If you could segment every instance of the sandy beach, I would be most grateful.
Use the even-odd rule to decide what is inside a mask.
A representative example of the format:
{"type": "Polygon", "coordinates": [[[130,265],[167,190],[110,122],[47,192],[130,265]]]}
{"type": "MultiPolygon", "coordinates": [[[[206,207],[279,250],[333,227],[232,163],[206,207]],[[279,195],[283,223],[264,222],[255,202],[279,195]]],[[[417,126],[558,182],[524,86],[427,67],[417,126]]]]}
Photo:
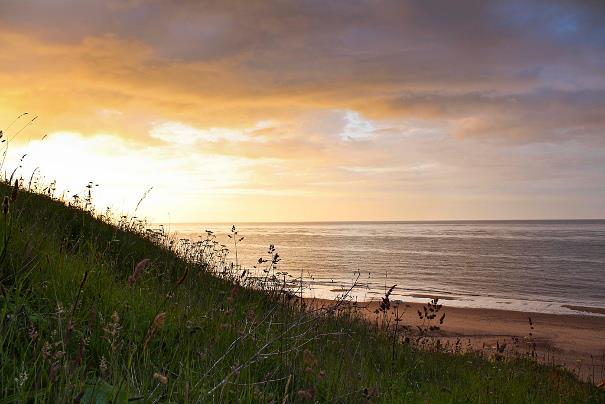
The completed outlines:
{"type": "MultiPolygon", "coordinates": [[[[482,351],[488,355],[494,352],[496,345],[508,344],[506,350],[509,355],[524,354],[527,348],[525,343],[531,331],[538,360],[544,362],[562,365],[576,373],[584,380],[599,382],[605,378],[605,316],[573,315],[561,315],[490,309],[448,307],[446,302],[439,302],[444,304],[441,310],[446,316],[440,330],[435,333],[443,342],[449,341],[453,343],[459,338],[464,347],[472,346],[476,351],[482,351]],[[534,328],[530,329],[529,318],[531,319],[534,328]]],[[[404,312],[402,324],[414,327],[422,323],[417,312],[422,309],[423,304],[413,303],[399,303],[399,315],[404,312]]],[[[380,301],[358,303],[359,313],[372,323],[378,321],[375,313],[380,301]]],[[[308,302],[316,307],[333,303],[327,300],[313,299],[308,302]]],[[[389,312],[390,320],[394,319],[393,305],[389,312]]]]}

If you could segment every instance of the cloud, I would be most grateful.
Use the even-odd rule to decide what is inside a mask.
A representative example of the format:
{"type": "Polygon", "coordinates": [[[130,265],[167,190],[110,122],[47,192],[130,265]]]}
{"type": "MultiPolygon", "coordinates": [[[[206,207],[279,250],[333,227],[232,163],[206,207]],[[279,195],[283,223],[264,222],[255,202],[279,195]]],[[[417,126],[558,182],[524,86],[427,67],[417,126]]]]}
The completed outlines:
{"type": "Polygon", "coordinates": [[[374,130],[374,126],[371,121],[366,120],[357,112],[348,110],[344,112],[344,117],[346,124],[343,130],[340,134],[340,136],[343,140],[352,141],[366,139],[370,138],[374,130]]]}
{"type": "MultiPolygon", "coordinates": [[[[87,132],[101,124],[89,121],[91,112],[100,109],[124,111],[126,122],[103,123],[102,130],[132,128],[128,136],[145,136],[150,121],[177,121],[197,128],[228,127],[240,130],[264,119],[276,119],[294,124],[311,111],[332,110],[349,111],[368,120],[400,118],[431,119],[458,113],[457,119],[493,120],[493,109],[500,109],[497,115],[509,114],[493,132],[498,136],[520,137],[514,123],[516,112],[512,99],[537,112],[528,117],[537,122],[549,121],[551,96],[564,93],[580,98],[590,91],[605,91],[605,62],[599,57],[605,49],[601,19],[605,13],[597,2],[485,2],[467,1],[450,4],[429,1],[333,2],[328,6],[314,2],[291,4],[280,2],[170,2],[155,0],[118,3],[112,1],[88,3],[63,0],[50,4],[46,2],[9,3],[2,6],[0,42],[6,50],[0,57],[0,85],[12,92],[11,103],[44,115],[50,130],[72,129],[87,132]],[[62,24],[67,17],[74,24],[62,24]]],[[[572,119],[582,120],[582,111],[572,103],[561,104],[556,109],[572,119]]],[[[539,125],[525,133],[523,139],[546,137],[539,125]]]]}
{"type": "Polygon", "coordinates": [[[435,163],[428,162],[410,166],[347,166],[341,167],[342,169],[356,174],[373,175],[382,175],[394,173],[405,173],[420,174],[432,170],[437,169],[439,165],[435,163]]]}
{"type": "MultiPolygon", "coordinates": [[[[362,214],[370,206],[395,219],[406,205],[406,209],[462,216],[475,212],[477,201],[492,206],[493,216],[506,211],[503,194],[537,207],[547,196],[577,194],[584,212],[602,215],[605,138],[605,58],[605,9],[599,1],[420,1],[360,0],[327,2],[142,0],[119,1],[34,0],[26,2],[2,2],[0,15],[0,128],[26,110],[41,117],[15,139],[21,146],[48,133],[48,155],[88,156],[72,163],[87,168],[78,171],[78,181],[97,176],[90,162],[125,173],[115,183],[127,183],[126,174],[144,183],[153,170],[167,194],[204,196],[204,208],[239,209],[243,217],[264,218],[276,211],[302,218],[322,213],[311,206],[348,206],[348,214],[362,214]],[[280,208],[277,201],[294,206],[294,213],[280,208]],[[172,187],[169,181],[182,177],[184,186],[172,187]],[[531,201],[538,189],[541,197],[531,201]]],[[[72,176],[67,157],[45,162],[50,175],[72,176]]],[[[191,216],[200,217],[193,199],[184,201],[169,201],[191,216]]],[[[114,181],[103,173],[102,182],[114,181]]]]}
{"type": "Polygon", "coordinates": [[[169,143],[174,143],[178,145],[192,145],[201,142],[210,142],[214,143],[223,141],[228,142],[252,142],[267,143],[267,138],[261,135],[254,136],[255,132],[266,128],[264,123],[258,124],[254,128],[241,131],[232,130],[227,128],[217,128],[201,129],[190,126],[180,122],[165,122],[153,126],[150,132],[150,136],[169,143]]]}

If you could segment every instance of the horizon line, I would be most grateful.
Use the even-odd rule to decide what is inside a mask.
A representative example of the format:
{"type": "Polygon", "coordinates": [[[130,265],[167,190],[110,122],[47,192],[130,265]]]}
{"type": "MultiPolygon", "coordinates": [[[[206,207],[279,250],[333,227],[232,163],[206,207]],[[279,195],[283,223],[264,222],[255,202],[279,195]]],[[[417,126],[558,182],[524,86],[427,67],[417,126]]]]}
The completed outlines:
{"type": "Polygon", "coordinates": [[[574,222],[605,221],[605,218],[572,218],[574,219],[564,218],[554,219],[549,219],[448,219],[392,220],[322,220],[294,221],[211,221],[175,222],[151,222],[148,224],[168,224],[172,225],[203,224],[225,224],[229,225],[260,224],[381,224],[426,223],[459,223],[482,222],[574,222]]]}

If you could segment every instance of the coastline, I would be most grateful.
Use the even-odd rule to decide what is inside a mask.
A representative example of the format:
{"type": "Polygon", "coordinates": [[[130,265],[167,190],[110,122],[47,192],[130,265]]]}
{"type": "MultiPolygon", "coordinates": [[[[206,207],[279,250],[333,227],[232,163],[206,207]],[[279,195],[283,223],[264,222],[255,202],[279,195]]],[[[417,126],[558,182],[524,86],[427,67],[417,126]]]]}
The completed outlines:
{"type": "MultiPolygon", "coordinates": [[[[564,366],[575,373],[583,380],[598,382],[605,378],[605,316],[538,313],[496,309],[451,307],[445,300],[440,314],[445,313],[446,317],[439,331],[435,332],[435,336],[445,342],[455,343],[458,338],[464,347],[471,345],[472,349],[489,355],[494,352],[497,345],[507,344],[507,352],[512,355],[525,353],[524,338],[528,338],[531,332],[531,337],[535,344],[536,357],[540,362],[564,366]],[[515,348],[515,339],[522,342],[515,348]],[[529,318],[531,318],[533,329],[530,328],[529,318]]],[[[422,310],[423,304],[413,303],[391,302],[392,308],[399,303],[399,314],[404,313],[401,325],[415,327],[421,324],[417,311],[422,310]]],[[[376,323],[379,319],[375,313],[381,301],[357,302],[358,313],[369,322],[376,323]]],[[[305,299],[311,307],[326,306],[335,302],[327,299],[305,299]]],[[[390,320],[394,320],[394,313],[391,309],[388,314],[390,320]]]]}

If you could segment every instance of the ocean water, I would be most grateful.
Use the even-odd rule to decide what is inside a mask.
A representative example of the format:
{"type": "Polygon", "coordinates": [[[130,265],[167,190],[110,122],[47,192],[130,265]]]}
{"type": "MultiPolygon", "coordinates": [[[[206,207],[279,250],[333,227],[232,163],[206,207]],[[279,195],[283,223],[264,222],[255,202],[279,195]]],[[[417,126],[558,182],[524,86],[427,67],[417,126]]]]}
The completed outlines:
{"type": "MultiPolygon", "coordinates": [[[[580,221],[473,221],[451,222],[357,222],[317,223],[249,223],[236,225],[239,235],[246,237],[238,248],[239,263],[249,268],[256,264],[259,257],[266,257],[268,244],[274,244],[282,258],[279,269],[295,277],[304,276],[306,296],[333,298],[355,285],[351,292],[352,297],[360,301],[379,299],[390,286],[397,285],[391,298],[408,302],[426,302],[430,296],[439,297],[445,305],[557,313],[597,315],[598,309],[605,309],[605,220],[580,221]],[[578,311],[577,307],[584,307],[587,311],[578,311]]],[[[229,245],[230,224],[172,224],[169,229],[182,237],[196,239],[207,229],[215,232],[220,242],[229,245]]]]}

